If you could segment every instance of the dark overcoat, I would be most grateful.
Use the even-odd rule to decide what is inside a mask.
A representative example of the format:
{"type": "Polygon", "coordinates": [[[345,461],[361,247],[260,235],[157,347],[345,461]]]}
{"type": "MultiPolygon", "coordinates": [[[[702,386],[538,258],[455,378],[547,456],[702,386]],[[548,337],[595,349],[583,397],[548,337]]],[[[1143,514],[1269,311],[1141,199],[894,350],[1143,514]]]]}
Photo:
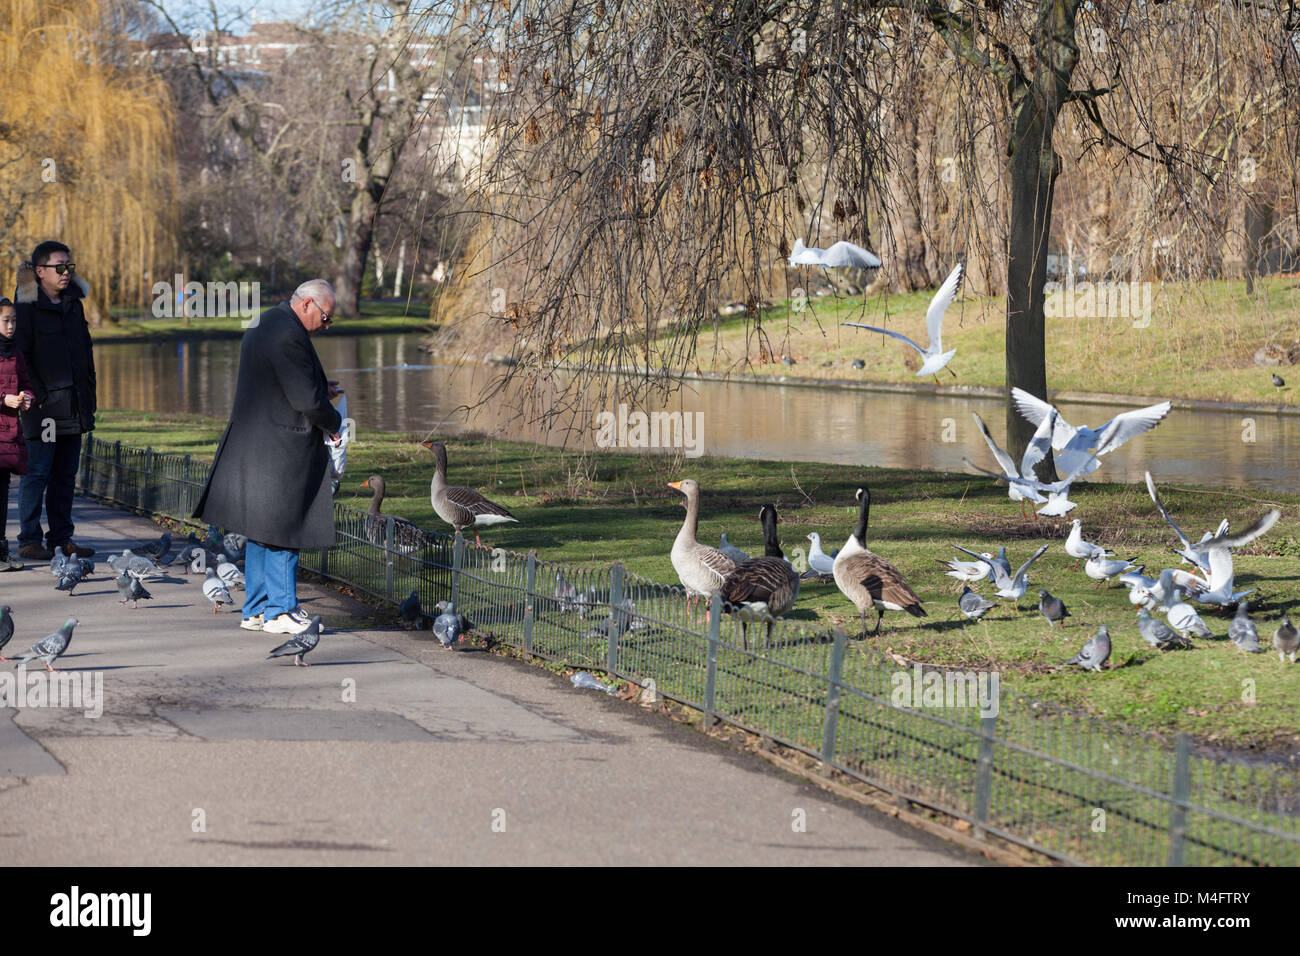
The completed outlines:
{"type": "Polygon", "coordinates": [[[15,303],[17,321],[15,339],[18,348],[23,352],[34,398],[33,407],[20,415],[27,440],[39,440],[45,420],[53,419],[58,436],[92,432],[97,408],[97,386],[91,338],[82,303],[89,290],[81,276],[76,276],[61,295],[59,303],[51,302],[39,286],[31,262],[24,262],[19,269],[15,303]]]}
{"type": "MultiPolygon", "coordinates": [[[[7,407],[0,401],[0,470],[7,470],[20,475],[27,474],[27,454],[24,436],[20,423],[18,410],[7,407]]],[[[14,346],[9,356],[0,355],[0,398],[30,390],[31,386],[21,350],[14,346]]]]}
{"type": "Polygon", "coordinates": [[[321,427],[333,434],[342,426],[341,417],[329,400],[327,378],[305,328],[287,302],[266,310],[243,335],[233,410],[194,516],[227,531],[241,534],[260,544],[282,548],[303,549],[332,546],[335,540],[328,454],[321,427]]]}

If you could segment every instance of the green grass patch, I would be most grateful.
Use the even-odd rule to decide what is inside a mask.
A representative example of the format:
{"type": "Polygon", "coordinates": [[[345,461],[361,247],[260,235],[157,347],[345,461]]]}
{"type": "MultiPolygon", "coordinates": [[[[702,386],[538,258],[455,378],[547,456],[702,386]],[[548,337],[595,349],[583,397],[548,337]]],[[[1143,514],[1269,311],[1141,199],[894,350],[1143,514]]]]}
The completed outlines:
{"type": "MultiPolygon", "coordinates": [[[[114,309],[113,321],[90,331],[96,342],[122,342],[152,340],[163,338],[237,338],[244,332],[243,319],[236,316],[189,319],[141,317],[141,310],[114,309]]],[[[418,302],[376,302],[364,301],[358,318],[339,317],[332,325],[327,335],[354,335],[393,332],[426,332],[431,330],[427,304],[418,302]]]]}

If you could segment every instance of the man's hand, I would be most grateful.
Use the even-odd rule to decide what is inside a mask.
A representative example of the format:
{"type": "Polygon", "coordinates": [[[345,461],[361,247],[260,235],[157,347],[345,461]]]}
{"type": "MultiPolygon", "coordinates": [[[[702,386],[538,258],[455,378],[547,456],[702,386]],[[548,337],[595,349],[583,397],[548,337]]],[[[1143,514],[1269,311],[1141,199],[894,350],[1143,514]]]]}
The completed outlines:
{"type": "Polygon", "coordinates": [[[32,407],[34,400],[34,395],[29,391],[24,391],[21,393],[22,405],[22,410],[26,411],[32,407]]]}
{"type": "Polygon", "coordinates": [[[328,395],[329,399],[333,399],[343,395],[345,391],[337,380],[329,380],[327,383],[328,395]]]}

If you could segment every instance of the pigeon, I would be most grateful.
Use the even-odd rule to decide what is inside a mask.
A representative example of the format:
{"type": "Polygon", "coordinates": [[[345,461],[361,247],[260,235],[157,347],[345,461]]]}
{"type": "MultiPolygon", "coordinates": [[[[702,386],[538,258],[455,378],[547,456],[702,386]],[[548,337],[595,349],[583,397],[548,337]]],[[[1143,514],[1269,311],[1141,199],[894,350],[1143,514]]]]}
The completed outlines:
{"type": "Polygon", "coordinates": [[[137,607],[137,603],[139,599],[151,600],[152,596],[143,586],[140,579],[123,571],[116,580],[118,590],[122,598],[120,602],[125,605],[127,601],[131,601],[133,610],[137,607]]]}
{"type": "Polygon", "coordinates": [[[1186,638],[1190,634],[1204,638],[1212,638],[1213,635],[1193,607],[1177,599],[1167,610],[1166,615],[1169,626],[1186,638]]]}
{"type": "Polygon", "coordinates": [[[593,585],[577,596],[576,603],[578,610],[579,619],[584,621],[588,614],[593,612],[599,604],[596,588],[593,585]]]}
{"type": "Polygon", "coordinates": [[[1273,639],[1274,649],[1278,651],[1279,661],[1283,660],[1284,655],[1289,655],[1290,661],[1294,664],[1297,650],[1300,646],[1300,634],[1290,620],[1289,616],[1285,616],[1275,632],[1273,639]]]}
{"type": "Polygon", "coordinates": [[[957,288],[962,276],[962,266],[960,262],[951,272],[934,296],[927,310],[926,321],[929,344],[925,349],[905,335],[882,328],[856,323],[840,323],[844,325],[882,333],[903,342],[920,353],[923,363],[915,376],[935,375],[938,385],[937,372],[946,367],[955,354],[956,349],[943,353],[941,339],[942,325],[944,313],[955,297],[957,288]]]}
{"type": "Polygon", "coordinates": [[[62,627],[56,632],[47,636],[39,642],[33,645],[28,653],[16,661],[17,667],[25,667],[27,662],[35,658],[41,658],[50,672],[55,670],[51,665],[54,660],[66,652],[71,640],[73,629],[80,622],[75,617],[68,619],[62,627]]]}
{"type": "Polygon", "coordinates": [[[445,648],[450,648],[464,636],[472,626],[464,616],[456,612],[455,604],[450,601],[442,601],[435,606],[441,612],[434,622],[433,629],[436,637],[445,648]]]}
{"type": "Polygon", "coordinates": [[[69,558],[62,553],[62,551],[56,550],[50,560],[49,568],[54,577],[59,577],[69,561],[69,558]]]}
{"type": "Polygon", "coordinates": [[[183,574],[189,574],[191,570],[191,564],[196,560],[198,555],[204,554],[202,546],[196,543],[183,546],[171,560],[169,567],[180,568],[183,574]]]}
{"type": "Polygon", "coordinates": [[[420,628],[423,615],[422,607],[417,590],[413,590],[409,596],[398,607],[399,616],[405,629],[420,628]]]}
{"type": "Polygon", "coordinates": [[[1071,616],[1062,600],[1052,595],[1045,589],[1039,591],[1040,596],[1039,611],[1048,622],[1052,628],[1056,622],[1061,621],[1066,617],[1071,616]]]}
{"type": "Polygon", "coordinates": [[[95,563],[93,559],[89,558],[78,557],[74,559],[80,567],[83,578],[87,578],[95,571],[95,563]]]}
{"type": "Polygon", "coordinates": [[[108,562],[112,568],[120,573],[124,571],[140,578],[146,578],[163,574],[162,570],[155,561],[150,558],[135,554],[131,549],[123,550],[121,557],[115,558],[109,557],[108,562]]]}
{"type": "Polygon", "coordinates": [[[1274,372],[1271,376],[1272,384],[1276,387],[1281,388],[1285,386],[1285,380],[1274,372]]]}
{"type": "Polygon", "coordinates": [[[1147,610],[1143,607],[1138,613],[1138,618],[1137,622],[1140,633],[1146,643],[1154,648],[1161,650],[1182,647],[1192,647],[1191,642],[1184,637],[1176,634],[1163,623],[1152,618],[1147,610]]]}
{"type": "Polygon", "coordinates": [[[1111,579],[1136,567],[1135,559],[1121,560],[1106,559],[1104,549],[1096,547],[1084,567],[1085,573],[1098,582],[1098,589],[1104,581],[1108,586],[1111,579]]]}
{"type": "MultiPolygon", "coordinates": [[[[12,608],[7,605],[0,605],[0,651],[2,652],[6,644],[12,639],[14,632],[14,625],[12,615],[12,608]]],[[[5,657],[0,652],[0,660],[4,662],[10,662],[10,659],[5,657]]]]}
{"type": "Polygon", "coordinates": [[[802,240],[797,238],[788,260],[791,265],[813,265],[831,268],[851,267],[860,268],[878,268],[883,264],[878,257],[864,248],[843,239],[825,250],[805,246],[802,240]]]}
{"type": "Polygon", "coordinates": [[[204,548],[197,551],[189,567],[190,573],[203,574],[210,568],[214,569],[219,565],[218,554],[204,548]]]}
{"type": "Polygon", "coordinates": [[[61,569],[56,586],[56,590],[65,591],[71,596],[74,588],[83,580],[82,566],[75,562],[70,562],[61,569]]]}
{"type": "Polygon", "coordinates": [[[568,612],[574,609],[577,592],[576,586],[567,580],[560,571],[556,571],[554,597],[560,604],[560,612],[568,612]]]}
{"type": "Polygon", "coordinates": [[[858,358],[853,360],[851,364],[853,369],[860,370],[865,368],[865,363],[862,359],[858,358]]]}
{"type": "Polygon", "coordinates": [[[1111,641],[1107,626],[1099,626],[1097,632],[1083,647],[1077,654],[1064,663],[1068,665],[1076,665],[1086,669],[1100,672],[1111,654],[1111,641]]]}
{"type": "Polygon", "coordinates": [[[233,533],[228,533],[222,537],[222,546],[220,550],[224,552],[232,563],[236,563],[244,559],[248,540],[246,536],[233,533]]]}
{"type": "Polygon", "coordinates": [[[1019,388],[1012,388],[1012,397],[1019,412],[1028,421],[1038,427],[1050,415],[1056,415],[1052,433],[1052,448],[1056,450],[1055,463],[1063,473],[1090,474],[1100,466],[1098,458],[1115,450],[1131,439],[1156,427],[1170,412],[1172,405],[1167,401],[1159,404],[1121,413],[1097,428],[1075,427],[1068,424],[1053,405],[1019,388]]]}
{"type": "Polygon", "coordinates": [[[207,567],[205,579],[202,585],[204,596],[213,603],[213,612],[218,613],[221,604],[226,603],[234,604],[226,585],[217,576],[215,569],[207,567]]]}
{"type": "Polygon", "coordinates": [[[1018,601],[1026,592],[1028,580],[1027,569],[1048,550],[1049,546],[1045,544],[1038,549],[1035,554],[1022,564],[1013,577],[998,564],[999,559],[1005,560],[1005,548],[1000,549],[998,558],[989,559],[959,546],[953,547],[979,559],[996,570],[995,583],[997,596],[1012,599],[1018,605],[1018,601]]]}
{"type": "Polygon", "coordinates": [[[959,608],[968,620],[979,620],[991,609],[996,606],[996,602],[990,602],[972,590],[967,584],[959,598],[959,608]]]}
{"type": "Polygon", "coordinates": [[[172,539],[169,532],[164,531],[160,538],[156,541],[143,544],[135,549],[136,553],[150,558],[161,564],[167,561],[170,555],[172,539]]]}
{"type": "Polygon", "coordinates": [[[235,564],[228,560],[223,552],[217,556],[216,571],[217,575],[229,588],[236,587],[243,588],[245,584],[245,577],[235,564]]]}
{"type": "Polygon", "coordinates": [[[1245,652],[1252,653],[1263,653],[1263,649],[1260,644],[1256,627],[1248,613],[1248,604],[1245,600],[1238,603],[1236,614],[1230,623],[1228,633],[1229,637],[1238,648],[1245,652]]]}
{"type": "Polygon", "coordinates": [[[312,666],[302,660],[303,656],[315,648],[319,642],[322,619],[320,615],[315,615],[306,629],[298,634],[294,635],[284,643],[272,650],[266,659],[285,656],[294,655],[294,666],[312,666]]]}
{"type": "Polygon", "coordinates": [[[725,532],[723,532],[720,541],[719,550],[738,565],[750,559],[750,555],[740,549],[729,543],[725,532]]]}

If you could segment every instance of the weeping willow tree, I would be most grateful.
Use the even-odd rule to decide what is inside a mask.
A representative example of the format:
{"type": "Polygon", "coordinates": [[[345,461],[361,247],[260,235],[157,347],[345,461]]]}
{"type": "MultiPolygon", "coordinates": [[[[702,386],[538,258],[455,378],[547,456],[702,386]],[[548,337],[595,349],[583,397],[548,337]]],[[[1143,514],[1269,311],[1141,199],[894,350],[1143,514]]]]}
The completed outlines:
{"type": "MultiPolygon", "coordinates": [[[[175,227],[170,210],[174,184],[171,111],[165,87],[145,68],[134,63],[122,6],[105,0],[0,0],[0,227],[0,246],[11,270],[43,239],[57,238],[69,245],[92,290],[86,317],[98,325],[109,303],[143,302],[156,273],[167,272],[174,261],[175,227]]],[[[10,288],[0,268],[0,290],[10,288]]]]}

